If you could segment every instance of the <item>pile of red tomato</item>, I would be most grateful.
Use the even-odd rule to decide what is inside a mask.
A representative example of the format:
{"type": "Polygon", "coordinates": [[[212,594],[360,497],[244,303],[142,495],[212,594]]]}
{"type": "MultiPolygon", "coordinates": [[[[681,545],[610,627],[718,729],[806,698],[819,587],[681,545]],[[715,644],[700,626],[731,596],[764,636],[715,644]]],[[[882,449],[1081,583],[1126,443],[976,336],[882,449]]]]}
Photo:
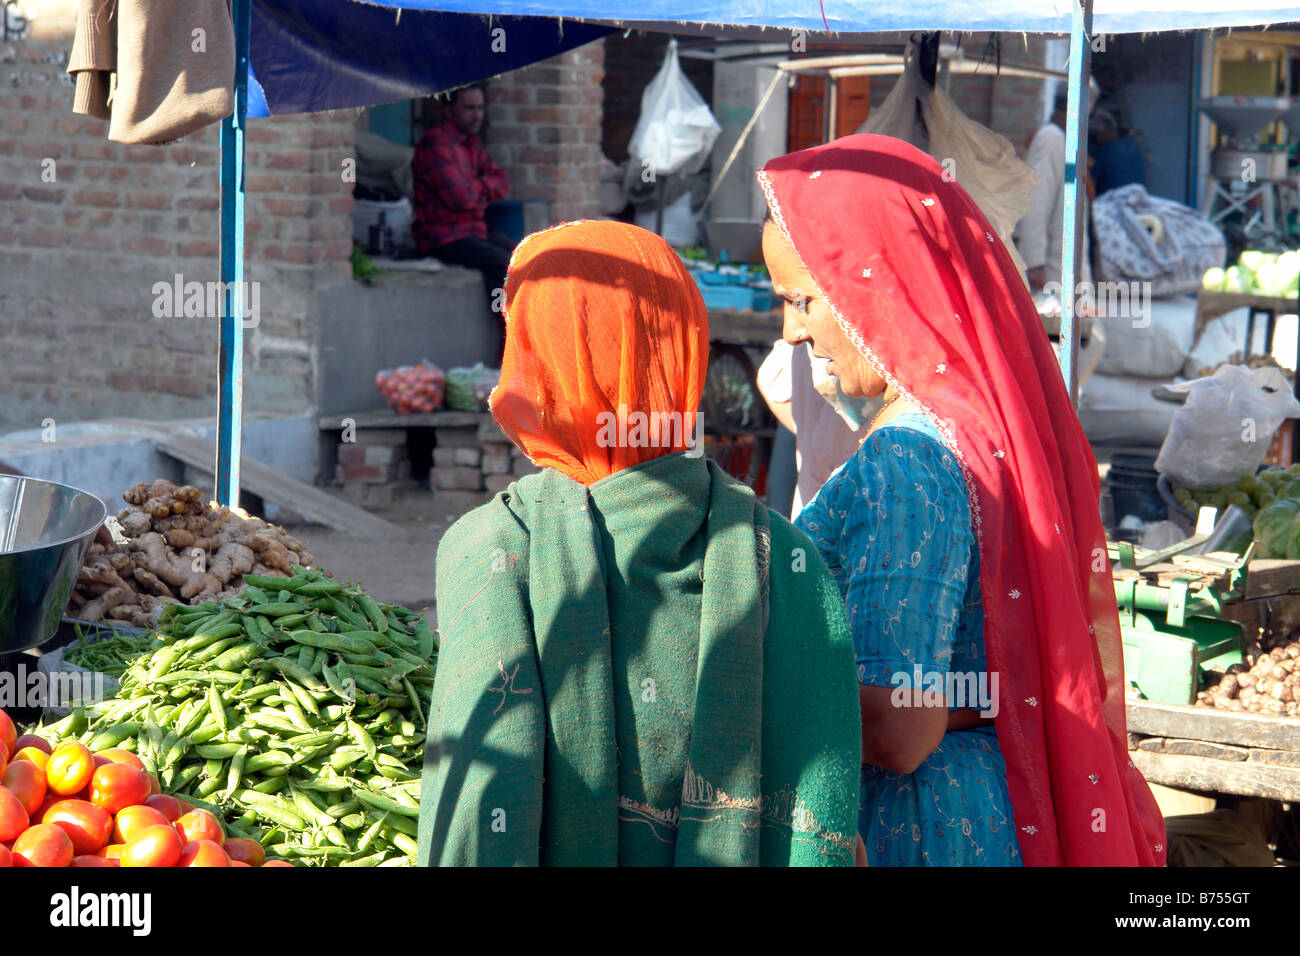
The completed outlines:
{"type": "Polygon", "coordinates": [[[403,366],[390,371],[381,371],[376,375],[375,383],[392,409],[400,414],[432,412],[443,404],[446,382],[445,373],[435,365],[426,362],[415,366],[403,366]]]}
{"type": "Polygon", "coordinates": [[[216,816],[179,798],[162,794],[157,780],[134,754],[122,749],[107,749],[95,755],[75,740],[53,746],[35,734],[18,735],[12,720],[0,709],[0,867],[80,867],[103,866],[144,867],[227,867],[292,866],[286,861],[266,860],[262,846],[251,839],[227,838],[216,816]]]}

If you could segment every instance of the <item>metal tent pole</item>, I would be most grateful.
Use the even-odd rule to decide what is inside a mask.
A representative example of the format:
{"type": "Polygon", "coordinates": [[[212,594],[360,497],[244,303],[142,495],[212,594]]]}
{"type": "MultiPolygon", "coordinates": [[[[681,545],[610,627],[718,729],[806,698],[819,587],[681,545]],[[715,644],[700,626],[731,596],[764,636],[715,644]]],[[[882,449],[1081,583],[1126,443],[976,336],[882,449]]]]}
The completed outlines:
{"type": "Polygon", "coordinates": [[[232,0],[235,47],[234,111],[222,123],[220,135],[221,177],[220,272],[224,290],[222,314],[220,318],[217,455],[215,469],[216,501],[221,505],[237,507],[239,499],[242,422],[243,356],[244,262],[245,228],[245,145],[251,0],[232,0]]]}
{"type": "Polygon", "coordinates": [[[1080,191],[1086,170],[1087,154],[1088,87],[1090,47],[1092,28],[1092,0],[1074,0],[1070,40],[1062,240],[1062,271],[1060,351],[1060,365],[1072,403],[1078,407],[1078,359],[1080,336],[1076,313],[1078,281],[1082,263],[1082,239],[1086,225],[1080,191]]]}

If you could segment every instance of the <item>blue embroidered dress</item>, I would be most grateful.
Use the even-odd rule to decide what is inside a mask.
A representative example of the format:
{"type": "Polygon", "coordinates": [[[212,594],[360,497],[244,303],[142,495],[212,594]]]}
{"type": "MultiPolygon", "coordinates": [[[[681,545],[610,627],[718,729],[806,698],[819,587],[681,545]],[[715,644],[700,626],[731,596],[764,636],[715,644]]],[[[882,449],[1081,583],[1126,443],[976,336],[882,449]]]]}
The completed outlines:
{"type": "MultiPolygon", "coordinates": [[[[860,684],[895,688],[911,702],[918,668],[922,684],[956,689],[948,675],[963,675],[962,692],[973,689],[966,675],[983,680],[984,702],[997,697],[985,660],[978,546],[973,533],[965,480],[960,466],[925,416],[910,412],[875,431],[853,457],[833,475],[795,522],[817,545],[843,595],[855,645],[860,684]]],[[[1021,866],[1002,758],[993,726],[946,733],[938,747],[912,774],[901,775],[867,763],[862,766],[859,827],[871,865],[1021,866]]],[[[964,704],[978,710],[982,706],[969,695],[964,704]]]]}

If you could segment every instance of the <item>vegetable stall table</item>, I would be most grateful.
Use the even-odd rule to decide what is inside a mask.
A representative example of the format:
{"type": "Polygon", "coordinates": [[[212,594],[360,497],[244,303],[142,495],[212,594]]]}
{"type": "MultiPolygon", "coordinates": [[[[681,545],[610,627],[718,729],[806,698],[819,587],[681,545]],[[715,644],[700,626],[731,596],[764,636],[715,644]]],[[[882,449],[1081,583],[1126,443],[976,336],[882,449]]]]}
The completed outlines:
{"type": "Polygon", "coordinates": [[[1241,795],[1285,801],[1300,801],[1300,718],[1241,713],[1131,699],[1127,704],[1130,756],[1147,781],[1183,790],[1241,795]]]}
{"type": "Polygon", "coordinates": [[[1128,699],[1127,706],[1130,757],[1149,781],[1179,789],[1250,796],[1280,800],[1300,800],[1300,716],[1283,716],[1191,706],[1204,675],[1218,676],[1239,660],[1248,641],[1279,619],[1293,620],[1300,600],[1300,561],[1261,559],[1245,561],[1231,554],[1175,555],[1155,561],[1149,553],[1113,571],[1123,636],[1126,674],[1140,692],[1151,699],[1128,699]]]}

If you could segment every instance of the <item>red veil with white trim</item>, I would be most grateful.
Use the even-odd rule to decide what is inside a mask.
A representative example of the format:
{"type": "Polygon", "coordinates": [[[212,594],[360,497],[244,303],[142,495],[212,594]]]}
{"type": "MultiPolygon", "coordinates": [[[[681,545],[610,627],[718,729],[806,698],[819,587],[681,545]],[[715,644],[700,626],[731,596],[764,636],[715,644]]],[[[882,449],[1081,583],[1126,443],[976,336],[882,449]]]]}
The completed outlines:
{"type": "Polygon", "coordinates": [[[899,139],[861,133],[772,160],[758,174],[775,221],[796,249],[840,326],[873,366],[931,419],[964,468],[979,545],[987,663],[1000,676],[997,727],[1023,860],[1028,865],[1163,865],[1164,824],[1148,785],[1128,757],[1120,629],[1099,506],[1098,467],[1070,401],[1040,318],[1009,254],[975,203],[935,160],[899,139]]]}

